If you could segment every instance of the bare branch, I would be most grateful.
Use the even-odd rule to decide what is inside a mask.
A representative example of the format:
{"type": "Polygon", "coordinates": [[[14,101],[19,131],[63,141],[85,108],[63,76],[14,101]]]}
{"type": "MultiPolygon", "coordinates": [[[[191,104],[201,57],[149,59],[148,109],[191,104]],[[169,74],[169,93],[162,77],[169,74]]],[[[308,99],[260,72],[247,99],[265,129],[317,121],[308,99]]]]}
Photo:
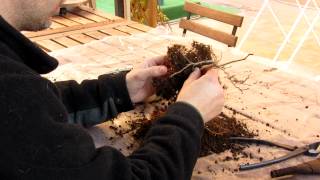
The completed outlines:
{"type": "Polygon", "coordinates": [[[214,68],[214,65],[212,60],[206,60],[208,61],[204,61],[196,63],[190,63],[179,71],[170,75],[170,78],[172,78],[177,75],[183,72],[187,69],[191,67],[193,68],[197,67],[201,67],[205,65],[213,65],[214,68]]]}
{"type": "Polygon", "coordinates": [[[245,57],[241,59],[237,60],[234,60],[223,64],[219,65],[219,67],[223,67],[227,65],[241,61],[247,60],[246,59],[250,56],[254,54],[249,53],[251,54],[249,54],[245,57]]]}
{"type": "Polygon", "coordinates": [[[229,79],[233,86],[243,93],[243,90],[239,87],[237,86],[233,79],[234,76],[231,75],[227,72],[226,72],[224,68],[219,68],[226,74],[227,78],[228,79],[229,79]]]}
{"type": "Polygon", "coordinates": [[[254,54],[249,54],[245,57],[241,59],[230,61],[226,63],[219,65],[214,64],[214,61],[210,60],[206,60],[201,62],[195,63],[191,62],[186,56],[182,54],[185,59],[190,63],[186,65],[186,66],[177,72],[172,74],[169,78],[172,78],[179,74],[183,72],[187,69],[191,67],[194,69],[195,67],[199,67],[206,66],[206,68],[209,68],[211,66],[211,68],[223,69],[225,66],[230,64],[246,60],[249,56],[253,55],[254,54]],[[209,64],[210,66],[208,66],[209,64]]]}

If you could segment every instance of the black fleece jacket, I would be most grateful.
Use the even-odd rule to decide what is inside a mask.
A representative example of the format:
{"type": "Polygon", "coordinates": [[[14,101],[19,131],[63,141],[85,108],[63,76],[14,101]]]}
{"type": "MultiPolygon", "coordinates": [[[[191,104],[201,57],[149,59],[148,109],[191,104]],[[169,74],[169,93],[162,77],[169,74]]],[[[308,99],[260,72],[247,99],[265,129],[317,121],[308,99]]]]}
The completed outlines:
{"type": "Polygon", "coordinates": [[[192,106],[182,103],[177,103],[168,108],[168,112],[154,124],[147,134],[144,144],[130,156],[126,157],[112,147],[95,148],[93,141],[89,134],[85,131],[84,126],[91,126],[102,122],[115,116],[119,113],[133,108],[127,90],[125,80],[125,74],[102,75],[97,80],[87,80],[79,84],[74,81],[59,82],[55,84],[39,75],[53,71],[58,65],[56,60],[45,53],[7,23],[4,19],[0,17],[0,179],[43,180],[82,180],[139,179],[152,180],[159,179],[163,180],[168,179],[181,180],[190,179],[199,151],[200,139],[203,129],[203,123],[200,115],[192,106]]]}

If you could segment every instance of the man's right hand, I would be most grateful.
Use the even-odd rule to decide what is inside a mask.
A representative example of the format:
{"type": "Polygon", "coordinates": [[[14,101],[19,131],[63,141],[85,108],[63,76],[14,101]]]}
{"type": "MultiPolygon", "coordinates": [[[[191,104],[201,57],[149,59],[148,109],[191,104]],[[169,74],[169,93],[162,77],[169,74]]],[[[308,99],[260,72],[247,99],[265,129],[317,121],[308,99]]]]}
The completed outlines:
{"type": "Polygon", "coordinates": [[[221,113],[224,103],[224,99],[223,90],[218,80],[217,70],[213,69],[209,70],[205,74],[201,76],[201,71],[197,68],[194,72],[190,74],[189,78],[186,80],[177,98],[177,102],[185,102],[195,107],[200,113],[205,123],[211,120],[215,117],[221,113]]]}

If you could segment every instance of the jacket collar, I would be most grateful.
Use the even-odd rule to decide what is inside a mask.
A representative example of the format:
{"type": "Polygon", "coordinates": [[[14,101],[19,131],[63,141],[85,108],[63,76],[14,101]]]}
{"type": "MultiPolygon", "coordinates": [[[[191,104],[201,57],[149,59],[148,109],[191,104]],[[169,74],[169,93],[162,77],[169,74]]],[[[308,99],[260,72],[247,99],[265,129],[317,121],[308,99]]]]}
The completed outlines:
{"type": "MultiPolygon", "coordinates": [[[[14,54],[18,56],[22,63],[23,63],[32,69],[40,74],[45,74],[50,72],[54,70],[58,65],[58,61],[54,58],[50,56],[27,38],[8,23],[0,16],[0,42],[4,43],[10,50],[14,52],[14,54]]],[[[13,57],[11,58],[17,60],[17,58],[13,57]]]]}

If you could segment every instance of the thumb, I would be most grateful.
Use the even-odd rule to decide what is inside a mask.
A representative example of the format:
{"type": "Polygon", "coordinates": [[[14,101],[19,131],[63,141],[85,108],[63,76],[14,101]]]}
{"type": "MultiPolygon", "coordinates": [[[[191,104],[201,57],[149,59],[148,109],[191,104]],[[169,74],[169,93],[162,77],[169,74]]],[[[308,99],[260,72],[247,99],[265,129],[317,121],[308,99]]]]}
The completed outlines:
{"type": "Polygon", "coordinates": [[[165,66],[151,66],[153,67],[146,68],[143,73],[143,74],[146,78],[153,77],[157,77],[165,75],[167,72],[167,67],[165,66]]]}
{"type": "Polygon", "coordinates": [[[195,68],[195,70],[190,74],[188,78],[185,82],[184,84],[188,84],[198,79],[199,77],[200,79],[201,73],[201,72],[199,68],[195,68]]]}

